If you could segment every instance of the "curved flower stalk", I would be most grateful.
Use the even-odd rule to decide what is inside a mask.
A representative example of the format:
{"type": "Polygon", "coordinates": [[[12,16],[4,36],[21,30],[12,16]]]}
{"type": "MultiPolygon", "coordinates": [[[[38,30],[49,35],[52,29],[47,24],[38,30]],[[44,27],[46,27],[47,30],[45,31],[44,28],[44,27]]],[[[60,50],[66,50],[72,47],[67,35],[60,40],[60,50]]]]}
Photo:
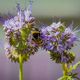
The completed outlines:
{"type": "Polygon", "coordinates": [[[17,4],[17,9],[18,13],[17,11],[17,16],[14,17],[8,20],[6,20],[3,26],[4,26],[4,30],[5,30],[7,45],[6,43],[5,50],[7,52],[5,52],[9,59],[13,62],[18,62],[20,65],[20,80],[23,80],[23,63],[29,59],[30,55],[35,54],[33,53],[37,52],[38,48],[38,46],[34,41],[33,43],[32,37],[29,37],[32,35],[31,30],[35,29],[34,25],[35,23],[35,19],[36,18],[32,17],[32,13],[30,8],[28,6],[28,9],[22,10],[21,9],[19,4],[17,4]]]}
{"type": "Polygon", "coordinates": [[[61,80],[73,80],[71,76],[70,76],[67,74],[73,70],[72,67],[70,71],[70,67],[69,67],[71,63],[75,60],[75,54],[69,50],[73,49],[71,48],[75,46],[76,41],[78,41],[79,40],[76,34],[76,33],[80,31],[80,30],[76,31],[78,30],[72,30],[72,29],[71,25],[66,28],[66,26],[60,22],[56,23],[52,23],[51,25],[41,29],[41,34],[42,44],[42,48],[48,51],[51,57],[51,59],[57,63],[58,63],[62,64],[63,72],[63,78],[58,79],[61,80]]]}

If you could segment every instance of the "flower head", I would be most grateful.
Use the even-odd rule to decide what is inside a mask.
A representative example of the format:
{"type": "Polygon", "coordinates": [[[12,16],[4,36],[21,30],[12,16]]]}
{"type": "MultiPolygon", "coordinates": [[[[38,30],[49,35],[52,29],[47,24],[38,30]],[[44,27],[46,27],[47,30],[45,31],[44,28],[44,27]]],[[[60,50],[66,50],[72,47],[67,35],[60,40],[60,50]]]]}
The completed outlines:
{"type": "Polygon", "coordinates": [[[50,26],[55,29],[57,29],[62,26],[64,25],[60,22],[56,23],[53,22],[50,26]]]}
{"type": "MultiPolygon", "coordinates": [[[[56,62],[60,61],[58,62],[63,62],[68,63],[73,61],[69,60],[71,59],[70,57],[69,59],[70,55],[69,50],[73,48],[71,47],[74,47],[75,42],[79,39],[78,38],[75,32],[79,32],[78,31],[74,31],[69,27],[66,28],[61,22],[57,22],[59,23],[54,23],[51,25],[41,29],[41,38],[43,42],[42,45],[42,47],[51,53],[52,59],[56,61],[56,62]]],[[[71,56],[71,57],[75,57],[73,56],[71,56]]],[[[74,60],[73,58],[72,60],[74,60]]]]}
{"type": "Polygon", "coordinates": [[[6,51],[5,52],[7,56],[12,60],[10,61],[19,62],[19,56],[20,54],[23,58],[23,62],[26,61],[27,61],[31,54],[34,54],[38,49],[38,47],[36,43],[34,43],[36,42],[32,43],[32,38],[30,38],[30,35],[32,35],[31,32],[32,29],[35,28],[33,25],[35,21],[34,22],[34,17],[32,17],[32,11],[31,13],[30,9],[25,10],[21,10],[20,6],[21,5],[17,4],[17,9],[18,13],[17,11],[17,16],[14,17],[6,21],[5,22],[3,26],[4,26],[6,37],[7,42],[7,46],[5,47],[6,51]]]}

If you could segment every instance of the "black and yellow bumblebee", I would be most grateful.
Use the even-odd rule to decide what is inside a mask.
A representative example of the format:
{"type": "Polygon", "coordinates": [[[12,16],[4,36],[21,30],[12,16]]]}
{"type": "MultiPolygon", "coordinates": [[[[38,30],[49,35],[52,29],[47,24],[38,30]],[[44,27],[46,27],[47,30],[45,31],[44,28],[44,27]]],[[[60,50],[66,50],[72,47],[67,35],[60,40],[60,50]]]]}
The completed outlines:
{"type": "Polygon", "coordinates": [[[34,28],[31,33],[32,35],[32,40],[38,44],[41,44],[42,42],[41,37],[40,39],[40,35],[41,35],[39,30],[36,28],[34,28]]]}

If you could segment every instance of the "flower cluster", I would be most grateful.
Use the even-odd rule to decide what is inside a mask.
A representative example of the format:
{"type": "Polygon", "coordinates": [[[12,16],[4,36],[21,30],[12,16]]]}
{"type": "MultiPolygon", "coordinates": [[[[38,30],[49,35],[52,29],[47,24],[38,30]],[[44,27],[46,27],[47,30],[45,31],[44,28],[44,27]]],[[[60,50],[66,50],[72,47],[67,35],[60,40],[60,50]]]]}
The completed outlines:
{"type": "Polygon", "coordinates": [[[73,31],[71,27],[67,27],[67,28],[60,22],[56,23],[52,23],[51,25],[41,29],[41,38],[43,42],[42,45],[43,48],[50,52],[51,58],[53,60],[58,63],[72,63],[73,60],[74,62],[75,57],[73,53],[69,51],[74,45],[75,43],[78,39],[76,35],[76,31],[73,31]]]}
{"type": "Polygon", "coordinates": [[[17,4],[17,16],[14,17],[8,20],[6,20],[3,26],[6,26],[3,28],[10,30],[14,30],[14,31],[19,29],[23,27],[25,27],[23,26],[27,24],[30,25],[34,25],[35,21],[34,22],[35,18],[33,16],[32,18],[32,13],[29,7],[27,9],[23,10],[21,10],[20,5],[21,4],[17,4]]]}
{"type": "Polygon", "coordinates": [[[30,56],[30,55],[35,53],[38,49],[38,47],[36,43],[34,42],[35,43],[31,43],[33,42],[31,37],[29,37],[33,34],[31,34],[31,30],[35,28],[34,26],[35,22],[35,18],[33,16],[32,18],[32,13],[29,7],[28,6],[27,10],[21,10],[19,3],[17,6],[18,13],[17,11],[17,16],[14,17],[6,21],[5,22],[3,26],[4,26],[4,28],[6,36],[7,43],[5,47],[6,51],[6,55],[12,60],[10,61],[19,62],[19,55],[21,55],[23,59],[23,63],[24,61],[28,61],[27,60],[30,56]]]}

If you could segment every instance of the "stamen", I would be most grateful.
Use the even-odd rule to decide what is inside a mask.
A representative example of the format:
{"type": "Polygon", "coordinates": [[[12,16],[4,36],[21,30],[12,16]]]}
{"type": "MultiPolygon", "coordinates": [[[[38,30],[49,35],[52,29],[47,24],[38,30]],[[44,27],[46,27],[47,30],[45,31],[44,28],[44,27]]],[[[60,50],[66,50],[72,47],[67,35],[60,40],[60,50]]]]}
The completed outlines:
{"type": "Polygon", "coordinates": [[[29,0],[29,4],[28,11],[29,9],[32,13],[32,8],[33,0],[29,0]]]}
{"type": "Polygon", "coordinates": [[[16,8],[17,6],[17,12],[21,11],[20,4],[18,2],[16,8]]]}

